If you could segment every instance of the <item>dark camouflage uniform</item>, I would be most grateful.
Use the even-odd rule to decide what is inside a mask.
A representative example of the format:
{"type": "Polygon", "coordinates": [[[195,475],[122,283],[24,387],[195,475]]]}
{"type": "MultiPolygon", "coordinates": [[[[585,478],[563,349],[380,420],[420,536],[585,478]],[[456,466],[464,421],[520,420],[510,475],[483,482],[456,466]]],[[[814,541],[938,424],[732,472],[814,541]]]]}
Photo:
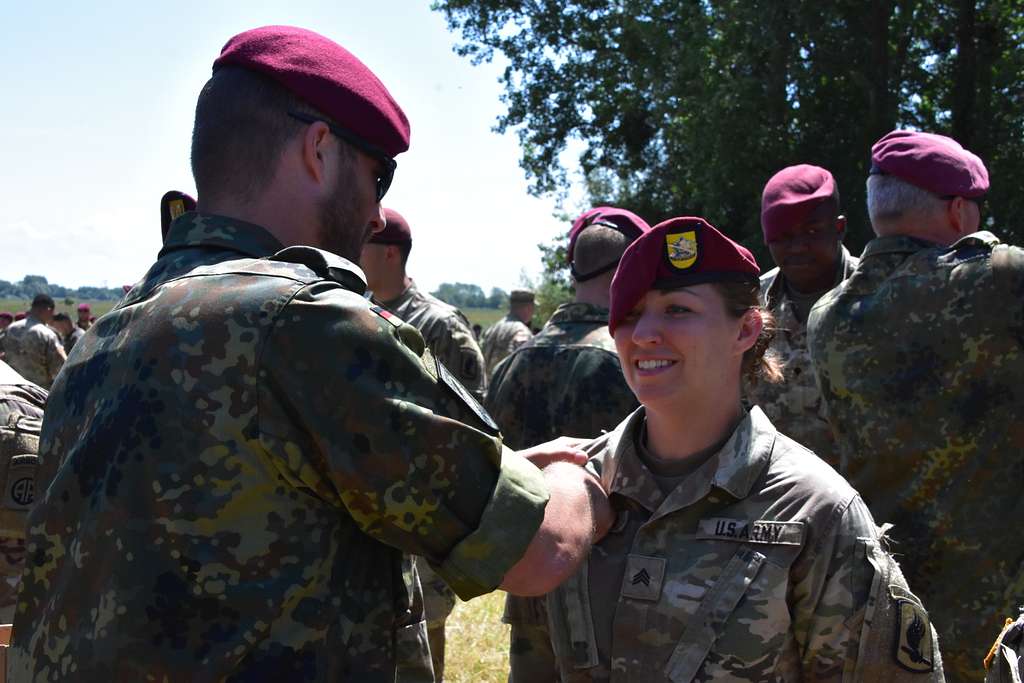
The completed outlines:
{"type": "MultiPolygon", "coordinates": [[[[485,405],[500,427],[507,444],[524,448],[562,436],[594,437],[612,429],[638,406],[636,398],[624,379],[614,343],[607,328],[608,309],[591,304],[570,302],[559,307],[540,332],[498,365],[489,388],[485,405]]],[[[510,646],[510,664],[513,676],[519,680],[529,680],[545,673],[532,670],[537,648],[551,653],[547,638],[534,638],[531,626],[543,622],[543,600],[508,596],[504,619],[506,623],[517,623],[517,639],[510,646]]]]}
{"type": "Polygon", "coordinates": [[[41,482],[51,481],[29,518],[26,570],[15,621],[10,670],[13,680],[168,681],[395,681],[398,660],[421,679],[430,677],[418,586],[404,551],[428,557],[456,592],[466,599],[494,589],[526,549],[543,516],[546,494],[540,470],[504,448],[485,414],[424,348],[419,332],[363,300],[361,271],[346,260],[305,246],[285,249],[264,229],[227,218],[187,213],[174,222],[158,261],[140,283],[84,337],[50,395],[41,442],[41,482]]]}
{"type": "Polygon", "coordinates": [[[947,669],[956,680],[982,680],[981,662],[1002,619],[1024,601],[1024,549],[1015,520],[1024,519],[1024,450],[1024,250],[999,244],[992,234],[980,231],[947,248],[905,236],[882,237],[869,243],[853,276],[814,306],[809,323],[809,344],[840,451],[842,473],[861,492],[876,518],[894,524],[895,547],[910,583],[931,608],[942,639],[947,669]]]}
{"type": "Polygon", "coordinates": [[[6,330],[2,343],[3,358],[17,372],[31,382],[45,389],[49,389],[64,363],[63,344],[59,335],[44,323],[31,314],[22,320],[13,322],[6,330]]]}
{"type": "MultiPolygon", "coordinates": [[[[806,324],[798,318],[793,303],[786,294],[786,280],[779,268],[774,268],[760,278],[762,303],[773,315],[778,329],[769,348],[782,364],[783,382],[777,384],[768,382],[746,383],[745,392],[750,402],[763,410],[778,430],[805,446],[834,467],[838,468],[839,460],[824,401],[818,389],[806,340],[806,324]]],[[[857,266],[858,260],[842,244],[836,284],[848,278],[857,266]]]]}
{"type": "Polygon", "coordinates": [[[482,352],[473,334],[469,321],[460,310],[419,289],[414,282],[397,298],[380,304],[419,330],[432,354],[445,365],[460,382],[482,401],[486,388],[486,377],[482,352]]]}
{"type": "MultiPolygon", "coordinates": [[[[615,527],[593,550],[582,570],[547,597],[548,626],[562,682],[609,681],[636,683],[651,681],[928,681],[943,680],[935,640],[925,610],[909,591],[869,512],[855,491],[816,456],[778,432],[755,406],[721,448],[666,493],[637,454],[637,441],[644,424],[644,410],[638,410],[613,432],[590,443],[590,467],[599,474],[619,515],[615,527]],[[901,662],[922,672],[910,674],[897,660],[901,662]]],[[[515,678],[513,683],[541,683],[554,677],[515,678]]]]}
{"type": "MultiPolygon", "coordinates": [[[[441,361],[463,385],[482,400],[485,387],[485,377],[483,357],[466,317],[456,308],[419,289],[413,281],[397,299],[380,303],[407,323],[417,328],[434,357],[441,361]]],[[[456,604],[455,594],[427,563],[420,561],[417,566],[423,590],[424,609],[428,626],[428,633],[436,680],[442,680],[445,642],[444,629],[446,620],[456,604]]]]}
{"type": "MultiPolygon", "coordinates": [[[[0,428],[15,424],[23,418],[41,420],[47,397],[47,391],[26,380],[5,363],[0,360],[0,428]]],[[[13,618],[18,588],[23,570],[25,549],[24,532],[23,526],[18,533],[0,528],[0,624],[10,624],[13,618]]],[[[0,506],[5,510],[0,517],[4,522],[18,520],[23,521],[24,511],[20,510],[8,512],[12,497],[11,487],[18,485],[8,473],[9,462],[0,462],[0,475],[8,488],[0,497],[0,506]]],[[[5,444],[0,441],[0,452],[5,444]]],[[[15,453],[4,453],[9,457],[15,453]]],[[[16,508],[23,507],[15,503],[16,508]]]]}
{"type": "Polygon", "coordinates": [[[74,326],[71,333],[66,336],[62,341],[63,347],[66,354],[69,354],[76,344],[85,334],[85,330],[77,326],[74,326]]]}
{"type": "Polygon", "coordinates": [[[481,338],[481,347],[485,361],[486,371],[488,378],[493,374],[498,364],[515,350],[530,340],[533,335],[529,327],[510,313],[484,331],[481,338]]]}

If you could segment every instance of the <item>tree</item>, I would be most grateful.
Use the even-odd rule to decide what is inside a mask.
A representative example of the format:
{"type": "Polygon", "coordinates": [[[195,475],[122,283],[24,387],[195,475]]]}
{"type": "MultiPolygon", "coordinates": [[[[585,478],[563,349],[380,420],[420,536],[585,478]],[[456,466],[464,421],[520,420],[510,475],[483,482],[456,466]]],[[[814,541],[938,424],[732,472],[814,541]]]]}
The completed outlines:
{"type": "Polygon", "coordinates": [[[582,142],[579,166],[591,204],[611,203],[631,208],[652,223],[677,215],[701,215],[752,250],[767,264],[759,223],[760,193],[765,181],[783,166],[804,162],[826,166],[836,175],[850,227],[847,241],[856,252],[871,235],[863,194],[871,144],[890,129],[906,125],[954,135],[986,160],[994,179],[990,212],[997,230],[1009,242],[1024,237],[1014,218],[1024,210],[1024,194],[1015,192],[1012,180],[1024,166],[1024,59],[1019,48],[1024,26],[1019,0],[826,0],[822,2],[782,3],[766,0],[574,0],[438,0],[434,5],[463,39],[455,50],[479,64],[499,53],[509,61],[501,78],[506,108],[495,129],[517,133],[531,193],[565,195],[570,177],[561,160],[571,138],[582,142]]]}

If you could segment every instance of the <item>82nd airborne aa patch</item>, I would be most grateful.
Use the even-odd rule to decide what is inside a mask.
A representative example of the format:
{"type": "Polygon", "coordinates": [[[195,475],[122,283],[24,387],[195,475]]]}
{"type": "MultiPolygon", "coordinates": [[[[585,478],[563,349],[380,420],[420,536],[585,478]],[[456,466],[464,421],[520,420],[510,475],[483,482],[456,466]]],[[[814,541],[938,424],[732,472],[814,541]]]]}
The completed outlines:
{"type": "Polygon", "coordinates": [[[934,670],[934,657],[930,624],[928,614],[921,605],[909,600],[897,600],[897,638],[895,656],[898,664],[906,670],[916,673],[926,673],[934,670]]]}
{"type": "Polygon", "coordinates": [[[698,257],[698,247],[697,234],[695,230],[666,234],[666,245],[668,260],[673,267],[680,270],[690,269],[696,262],[698,257]]]}

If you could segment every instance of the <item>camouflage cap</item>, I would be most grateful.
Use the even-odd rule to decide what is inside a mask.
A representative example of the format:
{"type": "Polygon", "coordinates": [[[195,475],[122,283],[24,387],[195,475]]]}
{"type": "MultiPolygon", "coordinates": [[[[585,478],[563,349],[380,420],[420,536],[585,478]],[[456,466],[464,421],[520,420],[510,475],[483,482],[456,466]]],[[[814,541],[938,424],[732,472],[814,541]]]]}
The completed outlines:
{"type": "Polygon", "coordinates": [[[964,148],[953,139],[942,135],[906,130],[895,130],[882,137],[872,148],[870,175],[892,175],[939,196],[958,196],[968,198],[982,197],[989,190],[989,177],[986,167],[979,157],[964,148]]]}
{"type": "Polygon", "coordinates": [[[612,282],[610,293],[609,331],[614,334],[616,328],[650,289],[671,290],[709,282],[744,282],[757,283],[760,270],[754,257],[749,250],[727,237],[700,217],[681,217],[667,220],[657,225],[632,243],[623,255],[612,282]]]}
{"type": "Polygon", "coordinates": [[[372,235],[368,241],[369,243],[384,244],[406,244],[412,242],[411,231],[407,221],[403,216],[393,209],[385,208],[384,211],[386,222],[384,229],[372,235]]]}
{"type": "Polygon", "coordinates": [[[510,303],[514,304],[525,303],[533,303],[535,299],[535,295],[533,291],[528,289],[514,289],[510,292],[509,297],[510,303]]]}
{"type": "Polygon", "coordinates": [[[761,221],[765,242],[777,241],[788,229],[803,222],[809,213],[823,202],[837,195],[837,188],[832,174],[826,169],[814,165],[802,164],[785,168],[775,174],[765,185],[762,195],[761,221]]]}
{"type": "Polygon", "coordinates": [[[409,148],[410,126],[405,114],[376,75],[351,53],[333,41],[315,32],[291,26],[266,26],[240,33],[229,40],[213,65],[214,73],[222,66],[233,65],[257,71],[274,80],[338,124],[392,158],[409,148]]]}

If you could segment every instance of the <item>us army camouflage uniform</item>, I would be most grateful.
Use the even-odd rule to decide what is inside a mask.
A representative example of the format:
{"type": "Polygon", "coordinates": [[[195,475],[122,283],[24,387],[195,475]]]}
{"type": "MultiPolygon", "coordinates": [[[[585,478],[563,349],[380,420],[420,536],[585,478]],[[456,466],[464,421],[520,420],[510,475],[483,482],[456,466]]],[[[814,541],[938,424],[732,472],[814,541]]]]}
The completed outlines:
{"type": "MultiPolygon", "coordinates": [[[[458,309],[420,290],[413,282],[398,298],[380,303],[405,322],[417,328],[434,357],[441,361],[464,386],[482,400],[485,387],[484,360],[467,319],[458,309]]],[[[455,594],[427,563],[422,561],[417,564],[422,585],[424,605],[436,680],[443,680],[443,669],[445,638],[444,632],[445,622],[456,604],[455,594]]]]}
{"type": "Polygon", "coordinates": [[[61,341],[66,355],[69,354],[76,344],[84,335],[85,331],[79,327],[75,326],[70,334],[61,341]]]}
{"type": "Polygon", "coordinates": [[[845,481],[813,454],[778,432],[756,406],[740,423],[727,442],[667,493],[637,454],[637,444],[645,419],[641,407],[613,432],[590,443],[591,467],[601,478],[619,515],[614,528],[593,550],[582,570],[547,597],[548,627],[562,681],[788,681],[942,681],[937,644],[924,609],[910,591],[862,500],[845,481]]]}
{"type": "Polygon", "coordinates": [[[180,681],[394,681],[400,661],[403,680],[432,678],[417,583],[404,551],[429,558],[440,575],[465,600],[493,589],[523,553],[542,520],[547,495],[539,469],[504,449],[489,416],[425,349],[418,331],[364,301],[362,271],[344,259],[307,247],[284,248],[260,227],[221,217],[186,213],[174,222],[156,265],[79,345],[51,393],[41,441],[41,497],[29,517],[26,568],[15,621],[10,668],[11,680],[180,681]]]}
{"type": "Polygon", "coordinates": [[[417,328],[423,337],[427,347],[436,358],[441,361],[464,386],[482,400],[486,389],[486,379],[482,352],[474,337],[469,321],[460,310],[419,289],[413,282],[398,298],[380,303],[407,323],[417,328]]]}
{"type": "Polygon", "coordinates": [[[492,375],[497,365],[515,350],[531,339],[533,335],[529,327],[510,313],[484,331],[481,340],[481,346],[485,362],[488,378],[492,375]]]}
{"type": "MultiPolygon", "coordinates": [[[[607,326],[608,312],[607,308],[585,303],[568,303],[559,307],[540,332],[498,365],[489,387],[485,406],[501,428],[506,443],[515,448],[525,448],[563,435],[593,437],[613,429],[639,405],[623,376],[619,359],[607,326]]],[[[536,648],[551,652],[547,637],[537,637],[532,625],[543,624],[543,599],[508,596],[504,619],[506,623],[518,622],[517,641],[510,646],[510,667],[516,680],[542,680],[553,671],[535,672],[529,668],[536,659],[536,648]]]]}
{"type": "MultiPolygon", "coordinates": [[[[806,341],[806,322],[800,321],[786,292],[786,281],[779,268],[774,268],[761,277],[762,304],[773,314],[778,329],[769,348],[782,364],[783,382],[776,384],[766,382],[746,383],[745,390],[747,398],[762,409],[778,430],[805,446],[834,467],[838,468],[839,460],[834,437],[828,421],[825,403],[817,386],[810,355],[806,341]]],[[[850,255],[845,246],[841,245],[841,254],[835,285],[848,278],[857,266],[858,259],[850,255]]]]}
{"type": "Polygon", "coordinates": [[[842,473],[864,496],[875,517],[894,524],[893,535],[908,579],[932,610],[943,644],[946,667],[957,680],[982,680],[981,662],[1003,618],[1024,602],[1024,549],[1017,527],[1006,521],[1024,518],[1021,478],[1024,454],[1024,250],[1003,245],[989,232],[978,232],[947,248],[902,235],[870,241],[853,276],[818,302],[809,319],[809,345],[839,447],[842,473]]]}
{"type": "Polygon", "coordinates": [[[64,361],[63,345],[59,335],[44,323],[30,314],[25,318],[8,326],[3,341],[4,360],[27,380],[49,390],[64,361]]]}
{"type": "Polygon", "coordinates": [[[37,434],[47,398],[45,390],[23,378],[4,362],[0,360],[0,484],[5,486],[0,498],[0,624],[10,624],[13,618],[18,589],[24,565],[25,545],[25,519],[27,508],[32,503],[34,484],[26,484],[26,479],[31,481],[36,465],[33,454],[20,445],[30,443],[17,437],[18,432],[37,434]],[[13,448],[15,440],[20,443],[18,448],[13,448]]]}
{"type": "Polygon", "coordinates": [[[985,683],[1020,683],[1024,678],[1024,614],[1015,620],[1008,618],[985,660],[985,683]]]}

